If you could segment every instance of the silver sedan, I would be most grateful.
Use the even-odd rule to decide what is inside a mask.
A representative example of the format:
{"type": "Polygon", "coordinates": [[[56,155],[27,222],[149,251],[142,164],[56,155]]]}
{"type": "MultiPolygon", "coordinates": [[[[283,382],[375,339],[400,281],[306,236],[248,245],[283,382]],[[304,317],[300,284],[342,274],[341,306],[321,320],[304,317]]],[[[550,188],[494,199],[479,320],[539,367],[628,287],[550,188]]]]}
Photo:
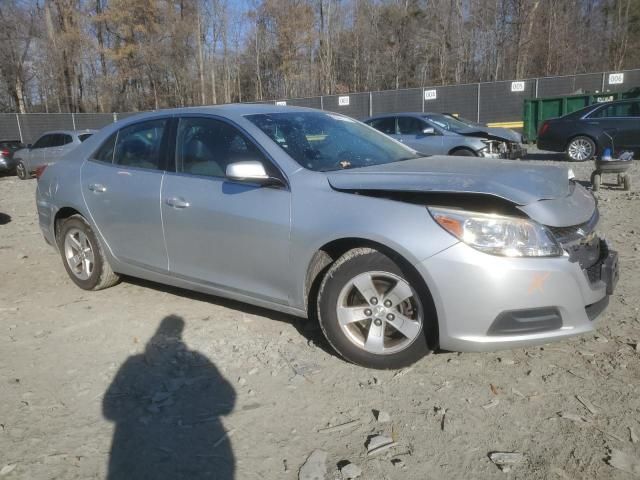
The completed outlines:
{"type": "Polygon", "coordinates": [[[123,274],[238,300],[318,321],[330,344],[346,359],[371,368],[397,368],[411,363],[437,348],[471,351],[545,343],[594,329],[594,318],[604,309],[617,280],[617,256],[594,232],[599,217],[594,197],[560,167],[464,157],[421,157],[416,151],[346,116],[308,109],[260,105],[233,105],[151,112],[106,127],[69,154],[65,161],[46,168],[38,182],[37,199],[40,226],[47,242],[56,248],[72,281],[85,290],[97,290],[114,285],[123,274]]]}
{"type": "Polygon", "coordinates": [[[64,157],[71,151],[91,136],[96,130],[63,130],[59,131],[52,131],[43,133],[34,144],[28,144],[26,148],[16,151],[14,155],[17,176],[21,179],[28,179],[41,168],[46,165],[52,164],[64,157]]]}

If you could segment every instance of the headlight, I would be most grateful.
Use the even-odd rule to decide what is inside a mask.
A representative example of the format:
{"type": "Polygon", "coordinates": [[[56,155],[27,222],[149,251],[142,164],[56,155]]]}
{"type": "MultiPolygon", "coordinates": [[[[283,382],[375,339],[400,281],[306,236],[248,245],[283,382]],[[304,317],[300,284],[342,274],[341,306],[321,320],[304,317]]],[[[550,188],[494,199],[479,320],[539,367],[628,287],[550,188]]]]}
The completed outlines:
{"type": "Polygon", "coordinates": [[[437,207],[428,207],[429,212],[438,224],[461,241],[478,250],[491,254],[512,257],[537,257],[562,256],[564,251],[547,228],[531,220],[514,217],[437,207]]]}

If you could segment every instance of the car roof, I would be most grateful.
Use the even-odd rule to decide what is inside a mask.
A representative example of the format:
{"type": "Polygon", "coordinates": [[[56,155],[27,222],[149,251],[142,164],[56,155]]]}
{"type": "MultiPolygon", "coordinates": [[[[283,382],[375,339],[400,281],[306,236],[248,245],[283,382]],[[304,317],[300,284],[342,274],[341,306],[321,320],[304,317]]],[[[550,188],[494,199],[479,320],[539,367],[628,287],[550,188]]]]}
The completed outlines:
{"type": "Polygon", "coordinates": [[[77,135],[90,133],[92,134],[97,132],[97,130],[93,129],[85,129],[81,130],[57,130],[47,131],[41,134],[40,137],[45,135],[54,134],[60,134],[77,135]]]}
{"type": "Polygon", "coordinates": [[[367,118],[365,121],[369,121],[371,120],[391,117],[400,116],[407,116],[419,118],[423,118],[429,115],[446,115],[453,116],[449,113],[433,112],[394,112],[390,113],[375,115],[367,118]]]}

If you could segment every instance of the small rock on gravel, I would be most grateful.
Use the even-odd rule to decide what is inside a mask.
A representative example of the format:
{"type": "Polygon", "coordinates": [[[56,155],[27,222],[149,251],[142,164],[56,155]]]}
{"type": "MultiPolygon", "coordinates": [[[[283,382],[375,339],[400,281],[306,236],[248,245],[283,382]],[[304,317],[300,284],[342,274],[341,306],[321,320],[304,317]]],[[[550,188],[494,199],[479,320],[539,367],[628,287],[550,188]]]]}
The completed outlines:
{"type": "Polygon", "coordinates": [[[391,417],[389,413],[385,411],[381,410],[376,410],[378,411],[374,411],[374,412],[377,422],[382,423],[387,423],[391,421],[391,417]]]}
{"type": "Polygon", "coordinates": [[[491,452],[489,455],[490,460],[503,472],[509,472],[512,466],[522,462],[524,459],[524,454],[517,452],[491,452]]]}
{"type": "Polygon", "coordinates": [[[352,463],[349,463],[341,467],[340,472],[344,480],[353,479],[360,477],[362,473],[362,469],[357,465],[352,463]]]}
{"type": "Polygon", "coordinates": [[[14,464],[7,464],[9,465],[5,465],[1,470],[0,468],[0,476],[4,476],[9,474],[10,473],[15,469],[16,465],[14,464]]]}
{"type": "Polygon", "coordinates": [[[317,449],[316,448],[308,457],[306,461],[299,470],[298,480],[324,480],[327,472],[326,464],[327,456],[327,452],[317,449]]]}

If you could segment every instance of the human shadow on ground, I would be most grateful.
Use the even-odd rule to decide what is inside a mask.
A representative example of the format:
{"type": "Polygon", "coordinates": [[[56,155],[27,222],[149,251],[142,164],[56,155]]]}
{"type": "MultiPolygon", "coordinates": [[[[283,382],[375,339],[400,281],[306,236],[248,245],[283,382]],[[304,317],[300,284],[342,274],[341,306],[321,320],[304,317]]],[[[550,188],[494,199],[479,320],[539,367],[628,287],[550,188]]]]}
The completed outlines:
{"type": "Polygon", "coordinates": [[[120,368],[103,398],[103,415],[116,424],[109,457],[107,480],[132,479],[191,479],[207,479],[230,480],[234,478],[235,462],[229,435],[221,421],[221,416],[229,414],[233,409],[236,397],[234,389],[207,357],[196,351],[189,350],[181,338],[185,323],[180,316],[170,315],[162,320],[156,332],[146,345],[144,353],[130,356],[120,368]]]}
{"type": "MultiPolygon", "coordinates": [[[[303,318],[250,304],[221,297],[211,294],[207,294],[132,277],[123,277],[126,283],[152,289],[163,292],[199,301],[201,301],[253,315],[264,317],[268,319],[289,324],[296,328],[299,334],[315,345],[329,355],[336,356],[335,352],[328,343],[323,335],[317,319],[313,314],[310,318],[303,318]]],[[[310,294],[315,296],[317,287],[315,284],[310,294]]]]}
{"type": "Polygon", "coordinates": [[[3,213],[0,212],[0,225],[4,225],[10,223],[11,221],[11,216],[7,214],[3,213]]]}

